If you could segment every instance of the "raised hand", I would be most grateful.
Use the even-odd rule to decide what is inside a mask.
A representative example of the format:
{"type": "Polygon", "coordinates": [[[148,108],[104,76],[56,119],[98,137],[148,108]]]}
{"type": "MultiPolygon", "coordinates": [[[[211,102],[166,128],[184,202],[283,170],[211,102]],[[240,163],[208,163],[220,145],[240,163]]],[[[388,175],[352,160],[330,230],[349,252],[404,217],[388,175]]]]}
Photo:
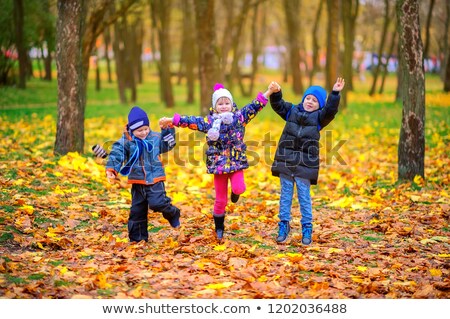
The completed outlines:
{"type": "Polygon", "coordinates": [[[343,89],[345,85],[345,81],[344,78],[338,77],[336,81],[336,82],[333,87],[333,91],[335,91],[339,92],[343,89]]]}
{"type": "Polygon", "coordinates": [[[277,82],[273,81],[269,84],[268,88],[270,92],[271,91],[273,93],[279,92],[281,89],[281,87],[277,82]]]}

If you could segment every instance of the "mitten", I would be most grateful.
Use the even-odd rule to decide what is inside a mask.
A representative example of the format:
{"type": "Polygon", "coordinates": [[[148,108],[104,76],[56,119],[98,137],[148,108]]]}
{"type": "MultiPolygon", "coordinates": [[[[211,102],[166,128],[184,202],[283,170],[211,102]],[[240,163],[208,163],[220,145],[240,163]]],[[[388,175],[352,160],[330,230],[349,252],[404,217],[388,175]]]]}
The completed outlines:
{"type": "Polygon", "coordinates": [[[233,113],[231,112],[224,112],[219,115],[222,120],[223,123],[228,125],[231,124],[232,124],[233,120],[233,113]]]}
{"type": "Polygon", "coordinates": [[[92,147],[92,150],[95,156],[96,157],[101,158],[105,158],[109,155],[108,154],[104,148],[97,144],[92,147]]]}
{"type": "Polygon", "coordinates": [[[212,127],[208,130],[207,135],[208,138],[213,141],[217,141],[220,135],[220,126],[222,121],[220,117],[217,117],[214,121],[212,127]]]}
{"type": "Polygon", "coordinates": [[[164,136],[163,135],[163,139],[167,144],[168,142],[169,147],[171,148],[176,144],[174,136],[172,134],[168,134],[164,136]]]}

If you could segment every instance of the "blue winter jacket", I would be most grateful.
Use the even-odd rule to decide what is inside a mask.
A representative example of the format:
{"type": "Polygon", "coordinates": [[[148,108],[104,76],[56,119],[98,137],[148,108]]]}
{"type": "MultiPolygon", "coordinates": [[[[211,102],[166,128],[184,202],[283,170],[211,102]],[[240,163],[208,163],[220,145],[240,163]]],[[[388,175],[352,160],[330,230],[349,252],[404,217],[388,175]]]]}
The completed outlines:
{"type": "MultiPolygon", "coordinates": [[[[167,152],[173,148],[175,144],[171,145],[162,139],[162,136],[169,134],[175,135],[175,130],[172,128],[162,130],[161,133],[150,131],[149,135],[146,137],[145,141],[148,146],[147,150],[143,151],[140,157],[132,166],[128,176],[128,183],[133,184],[140,184],[149,185],[166,180],[164,166],[160,158],[160,154],[167,152]]],[[[115,142],[109,155],[108,161],[105,168],[117,175],[120,171],[128,162],[134,153],[137,152],[137,144],[136,137],[131,135],[125,130],[122,138],[115,142]]]]}

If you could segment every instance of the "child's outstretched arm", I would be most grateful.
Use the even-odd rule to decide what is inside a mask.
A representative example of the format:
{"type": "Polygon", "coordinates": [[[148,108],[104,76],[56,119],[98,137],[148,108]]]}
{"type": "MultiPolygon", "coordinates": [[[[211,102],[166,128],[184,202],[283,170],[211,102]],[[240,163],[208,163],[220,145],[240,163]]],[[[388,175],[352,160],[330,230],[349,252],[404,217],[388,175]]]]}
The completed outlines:
{"type": "Polygon", "coordinates": [[[345,86],[345,82],[344,78],[338,77],[334,85],[333,86],[331,94],[329,94],[324,108],[320,110],[319,119],[321,129],[322,128],[329,124],[334,118],[338,111],[339,104],[340,100],[340,93],[345,86]]]}
{"type": "Polygon", "coordinates": [[[176,114],[172,118],[164,117],[160,119],[159,124],[161,128],[164,128],[174,126],[185,128],[186,127],[192,130],[197,130],[206,133],[212,124],[208,122],[207,117],[193,116],[187,116],[176,114]]]}
{"type": "Polygon", "coordinates": [[[282,98],[281,86],[276,82],[272,81],[269,85],[269,89],[271,89],[272,90],[274,94],[271,94],[270,99],[270,103],[272,108],[282,119],[286,121],[293,106],[291,102],[285,102],[282,98]]]}

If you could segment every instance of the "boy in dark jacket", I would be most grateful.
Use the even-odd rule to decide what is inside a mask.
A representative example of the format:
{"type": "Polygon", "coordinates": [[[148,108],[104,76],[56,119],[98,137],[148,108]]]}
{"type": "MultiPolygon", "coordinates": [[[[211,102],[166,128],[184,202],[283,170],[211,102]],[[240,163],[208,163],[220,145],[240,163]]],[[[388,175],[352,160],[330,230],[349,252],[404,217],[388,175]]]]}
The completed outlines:
{"type": "Polygon", "coordinates": [[[270,97],[270,103],[273,109],[286,123],[278,144],[272,169],[272,175],[280,177],[281,188],[279,216],[280,221],[277,242],[284,243],[290,231],[291,210],[294,186],[296,184],[301,213],[302,235],[302,244],[309,245],[312,241],[312,207],[310,193],[310,185],[317,184],[319,165],[319,148],[320,130],[330,123],[337,113],[340,99],[340,92],[345,84],[344,78],[338,78],[333,87],[332,92],[328,97],[325,89],[319,86],[312,86],[307,89],[300,104],[296,105],[283,100],[280,86],[276,83],[272,83],[274,93],[270,97]]]}
{"type": "Polygon", "coordinates": [[[132,184],[131,192],[132,200],[128,224],[129,239],[133,242],[148,241],[148,208],[156,212],[162,212],[164,218],[168,220],[171,226],[175,228],[180,227],[180,210],[171,204],[171,199],[166,196],[164,182],[166,178],[164,168],[159,155],[170,150],[174,147],[173,139],[166,138],[174,135],[174,129],[167,129],[159,133],[150,130],[148,116],[140,107],[134,106],[128,116],[128,123],[122,138],[113,144],[106,166],[106,175],[110,181],[116,178],[119,173],[128,177],[128,183],[132,184]]]}

